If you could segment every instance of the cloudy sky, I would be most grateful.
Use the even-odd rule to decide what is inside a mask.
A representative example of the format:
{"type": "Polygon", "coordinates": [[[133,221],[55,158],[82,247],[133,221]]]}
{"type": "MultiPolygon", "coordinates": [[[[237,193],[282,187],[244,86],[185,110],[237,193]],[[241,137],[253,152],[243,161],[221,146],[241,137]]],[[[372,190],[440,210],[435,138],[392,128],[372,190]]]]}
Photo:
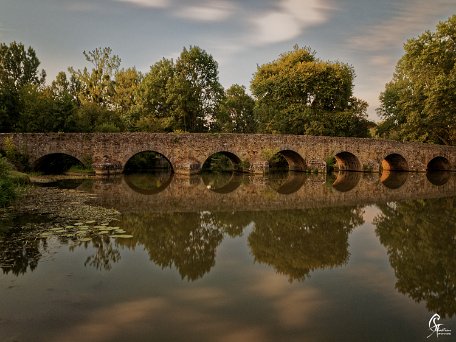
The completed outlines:
{"type": "Polygon", "coordinates": [[[80,68],[86,65],[82,52],[109,45],[122,60],[122,67],[136,66],[140,71],[147,72],[150,66],[163,57],[176,58],[184,46],[197,45],[212,55],[219,63],[220,82],[227,88],[234,82],[248,87],[257,66],[274,60],[283,52],[291,50],[293,45],[310,46],[320,59],[333,61],[337,60],[353,65],[357,75],[354,92],[356,96],[370,102],[369,115],[376,120],[375,109],[378,105],[378,97],[386,82],[390,80],[396,63],[403,53],[403,43],[409,38],[416,37],[426,30],[435,30],[436,24],[456,13],[456,0],[211,0],[0,0],[0,41],[7,43],[15,40],[31,46],[35,49],[50,82],[59,71],[64,71],[70,66],[80,68]]]}

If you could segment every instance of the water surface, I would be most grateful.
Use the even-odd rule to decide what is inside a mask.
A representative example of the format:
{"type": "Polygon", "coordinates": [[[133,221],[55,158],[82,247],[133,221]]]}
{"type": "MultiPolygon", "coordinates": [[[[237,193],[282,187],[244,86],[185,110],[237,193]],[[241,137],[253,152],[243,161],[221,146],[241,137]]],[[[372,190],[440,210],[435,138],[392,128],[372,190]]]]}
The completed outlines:
{"type": "MultiPolygon", "coordinates": [[[[95,202],[121,211],[121,221],[116,223],[134,238],[118,239],[103,235],[82,244],[56,234],[41,238],[20,229],[23,225],[43,218],[29,217],[3,224],[0,249],[2,273],[0,277],[0,341],[81,341],[122,341],[181,340],[210,341],[404,341],[427,340],[430,317],[438,312],[445,327],[453,331],[452,336],[438,336],[439,341],[453,340],[456,334],[456,178],[454,174],[429,175],[410,173],[377,175],[357,173],[340,174],[334,176],[291,174],[257,177],[220,174],[183,178],[165,174],[153,176],[139,174],[100,180],[65,182],[61,186],[89,191],[97,195],[95,202]]],[[[428,340],[438,339],[434,334],[428,340]]]]}

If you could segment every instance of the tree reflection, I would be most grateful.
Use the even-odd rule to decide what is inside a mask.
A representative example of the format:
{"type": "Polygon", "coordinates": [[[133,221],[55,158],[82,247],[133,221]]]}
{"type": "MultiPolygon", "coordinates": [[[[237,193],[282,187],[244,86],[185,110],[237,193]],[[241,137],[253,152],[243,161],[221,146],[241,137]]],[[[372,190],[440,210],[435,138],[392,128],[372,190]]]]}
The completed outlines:
{"type": "Polygon", "coordinates": [[[295,280],[304,280],[311,271],[322,268],[330,268],[340,266],[347,262],[349,257],[348,246],[348,235],[356,227],[364,223],[363,216],[363,211],[361,207],[338,207],[334,208],[319,208],[304,210],[293,210],[257,213],[254,220],[255,228],[250,235],[248,241],[256,261],[269,264],[275,268],[278,273],[288,275],[290,281],[295,280]]]}
{"type": "MultiPolygon", "coordinates": [[[[107,236],[100,236],[94,238],[91,243],[92,247],[95,249],[95,253],[87,258],[83,266],[91,266],[99,270],[107,270],[107,271],[112,269],[112,264],[120,261],[121,255],[119,251],[113,245],[111,239],[107,236]]],[[[69,249],[73,250],[74,246],[69,249]]]]}
{"type": "Polygon", "coordinates": [[[134,237],[133,241],[144,246],[148,252],[151,260],[155,263],[163,268],[168,267],[175,267],[183,279],[187,279],[192,281],[202,277],[206,273],[215,265],[215,256],[217,247],[223,239],[223,232],[219,228],[208,223],[207,218],[203,219],[200,213],[145,213],[141,214],[131,214],[125,217],[122,221],[126,229],[131,232],[134,237]]]}
{"type": "Polygon", "coordinates": [[[46,241],[42,241],[36,238],[36,235],[28,229],[13,228],[1,235],[0,236],[0,266],[4,274],[8,274],[10,272],[17,276],[24,274],[29,270],[32,271],[37,267],[39,261],[42,256],[42,251],[46,251],[47,247],[46,241]]]}
{"type": "Polygon", "coordinates": [[[391,265],[394,269],[397,278],[396,287],[399,292],[407,294],[417,302],[425,301],[428,310],[439,313],[443,317],[452,317],[456,312],[456,224],[456,198],[442,198],[440,199],[419,200],[378,205],[382,213],[375,218],[374,222],[377,226],[376,231],[382,244],[386,247],[391,265]]]}

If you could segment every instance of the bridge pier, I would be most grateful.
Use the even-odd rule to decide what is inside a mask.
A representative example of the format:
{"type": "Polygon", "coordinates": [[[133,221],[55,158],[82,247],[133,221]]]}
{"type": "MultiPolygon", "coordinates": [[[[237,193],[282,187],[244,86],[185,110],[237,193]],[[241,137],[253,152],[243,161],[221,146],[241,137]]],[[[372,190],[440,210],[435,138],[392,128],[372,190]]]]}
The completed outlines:
{"type": "Polygon", "coordinates": [[[113,160],[108,156],[104,155],[106,156],[103,156],[102,161],[97,161],[92,164],[92,168],[94,169],[96,175],[102,175],[104,176],[120,174],[123,172],[123,166],[121,162],[113,160]]]}
{"type": "Polygon", "coordinates": [[[202,166],[201,165],[198,161],[186,161],[184,162],[180,162],[173,165],[173,170],[175,174],[189,176],[197,174],[201,171],[202,166]]]}

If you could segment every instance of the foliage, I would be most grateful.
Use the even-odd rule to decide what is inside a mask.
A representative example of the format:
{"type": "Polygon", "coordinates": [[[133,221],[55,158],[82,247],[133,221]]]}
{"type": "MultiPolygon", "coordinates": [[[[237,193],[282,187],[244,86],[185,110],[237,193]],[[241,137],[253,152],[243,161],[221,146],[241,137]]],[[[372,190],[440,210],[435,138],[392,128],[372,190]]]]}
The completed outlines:
{"type": "Polygon", "coordinates": [[[10,179],[9,174],[12,169],[11,165],[8,162],[4,157],[0,157],[0,207],[3,207],[7,205],[16,197],[15,188],[12,180],[10,179]]]}
{"type": "Polygon", "coordinates": [[[247,94],[245,87],[235,84],[226,90],[214,123],[214,129],[222,132],[235,133],[254,133],[256,130],[256,123],[253,112],[255,102],[252,97],[247,94]]]}
{"type": "Polygon", "coordinates": [[[6,160],[14,166],[17,170],[22,171],[26,171],[30,170],[29,158],[24,148],[21,152],[12,139],[6,136],[3,141],[3,149],[5,154],[6,160]]]}
{"type": "Polygon", "coordinates": [[[354,71],[351,66],[338,62],[327,62],[317,59],[314,52],[307,47],[303,48],[295,46],[293,51],[284,53],[276,60],[270,63],[259,66],[251,82],[251,90],[256,99],[255,114],[258,121],[260,132],[341,136],[357,136],[364,137],[368,136],[367,105],[364,101],[354,98],[352,92],[353,87],[354,71]]]}
{"type": "Polygon", "coordinates": [[[31,85],[38,86],[44,84],[45,76],[44,69],[39,74],[38,67],[40,63],[35,52],[30,46],[27,50],[22,43],[13,42],[8,45],[4,43],[0,43],[0,131],[5,132],[15,131],[16,127],[16,123],[19,119],[21,114],[20,93],[24,87],[31,85]]]}
{"type": "Polygon", "coordinates": [[[386,84],[385,89],[380,96],[381,106],[376,110],[383,120],[377,131],[379,136],[392,139],[456,145],[456,122],[454,118],[456,107],[456,14],[444,22],[438,24],[435,32],[426,31],[417,38],[408,40],[404,47],[405,53],[398,62],[392,80],[386,84]]]}

